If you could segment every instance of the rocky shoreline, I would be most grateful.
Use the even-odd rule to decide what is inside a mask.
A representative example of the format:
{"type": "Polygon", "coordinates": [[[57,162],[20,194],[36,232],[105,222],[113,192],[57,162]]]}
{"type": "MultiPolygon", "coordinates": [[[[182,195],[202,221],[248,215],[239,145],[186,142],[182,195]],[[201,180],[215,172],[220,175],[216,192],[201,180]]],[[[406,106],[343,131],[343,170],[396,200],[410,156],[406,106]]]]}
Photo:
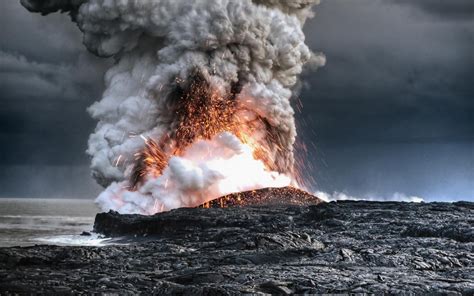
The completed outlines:
{"type": "Polygon", "coordinates": [[[289,294],[356,293],[474,295],[474,203],[465,202],[449,203],[432,203],[360,202],[342,201],[312,205],[282,205],[221,208],[180,209],[148,217],[137,215],[121,215],[111,212],[96,215],[95,230],[110,236],[127,238],[131,244],[100,247],[74,247],[44,246],[5,248],[0,249],[0,294],[31,293],[60,294],[85,293],[138,294],[228,295],[250,293],[289,294]]]}

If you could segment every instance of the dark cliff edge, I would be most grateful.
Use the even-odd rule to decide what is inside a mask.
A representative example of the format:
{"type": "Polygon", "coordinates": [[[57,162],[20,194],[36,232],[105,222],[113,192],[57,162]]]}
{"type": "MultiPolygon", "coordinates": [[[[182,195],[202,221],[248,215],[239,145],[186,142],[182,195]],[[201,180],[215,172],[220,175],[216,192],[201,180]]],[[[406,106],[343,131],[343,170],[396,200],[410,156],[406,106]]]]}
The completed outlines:
{"type": "MultiPolygon", "coordinates": [[[[291,187],[284,187],[282,188],[268,188],[232,194],[224,196],[194,208],[184,208],[151,216],[135,215],[122,215],[116,212],[100,213],[96,215],[94,226],[94,231],[111,237],[124,236],[146,236],[151,235],[182,234],[192,231],[203,230],[216,227],[221,228],[238,226],[242,228],[249,228],[256,222],[250,217],[246,218],[241,215],[242,211],[221,211],[217,210],[211,211],[207,210],[211,208],[264,207],[272,208],[279,207],[304,206],[323,204],[322,200],[304,191],[291,187]]],[[[277,215],[277,211],[272,211],[272,214],[277,215]]]]}
{"type": "Polygon", "coordinates": [[[290,205],[276,204],[269,206],[257,205],[246,207],[179,209],[153,216],[121,215],[113,212],[97,214],[95,230],[110,236],[126,236],[146,239],[126,245],[99,247],[74,247],[42,246],[0,249],[0,292],[53,293],[85,293],[219,295],[231,295],[245,293],[298,294],[344,293],[474,295],[474,204],[469,202],[447,203],[434,203],[360,202],[345,201],[310,205],[290,205]]]}

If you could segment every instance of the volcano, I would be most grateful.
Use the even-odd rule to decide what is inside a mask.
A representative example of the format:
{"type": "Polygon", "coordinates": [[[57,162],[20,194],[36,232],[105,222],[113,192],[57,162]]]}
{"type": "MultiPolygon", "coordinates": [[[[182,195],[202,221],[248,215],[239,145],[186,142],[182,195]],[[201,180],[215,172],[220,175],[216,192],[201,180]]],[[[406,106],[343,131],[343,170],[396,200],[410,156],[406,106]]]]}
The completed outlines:
{"type": "Polygon", "coordinates": [[[232,205],[240,203],[239,198],[247,203],[261,201],[270,202],[263,195],[251,202],[244,193],[235,199],[218,198],[225,195],[262,188],[311,185],[307,177],[310,165],[296,143],[297,137],[295,105],[301,107],[298,96],[299,77],[308,63],[314,69],[324,66],[326,60],[324,54],[311,50],[307,44],[303,28],[307,20],[314,15],[312,9],[319,4],[319,0],[284,1],[254,0],[179,1],[171,0],[149,1],[133,1],[71,0],[59,1],[21,0],[28,10],[46,15],[57,11],[68,12],[82,33],[84,44],[90,52],[100,57],[113,57],[115,61],[106,73],[103,97],[91,105],[87,110],[98,125],[89,137],[87,153],[91,158],[92,177],[104,188],[95,201],[103,211],[116,211],[123,214],[151,215],[183,207],[214,206],[215,202],[232,205]]]}

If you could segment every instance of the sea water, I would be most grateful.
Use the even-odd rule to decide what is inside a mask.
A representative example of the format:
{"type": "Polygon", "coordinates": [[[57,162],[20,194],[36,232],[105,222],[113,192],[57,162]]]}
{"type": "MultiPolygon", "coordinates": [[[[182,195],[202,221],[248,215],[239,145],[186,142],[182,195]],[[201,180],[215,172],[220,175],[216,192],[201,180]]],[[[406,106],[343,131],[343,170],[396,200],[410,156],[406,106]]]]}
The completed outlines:
{"type": "Polygon", "coordinates": [[[93,229],[94,217],[99,210],[92,200],[68,199],[56,199],[0,198],[0,247],[23,246],[30,246],[38,244],[69,245],[84,245],[99,246],[105,243],[107,239],[95,234],[87,235],[80,235],[84,232],[89,232],[93,229]]]}

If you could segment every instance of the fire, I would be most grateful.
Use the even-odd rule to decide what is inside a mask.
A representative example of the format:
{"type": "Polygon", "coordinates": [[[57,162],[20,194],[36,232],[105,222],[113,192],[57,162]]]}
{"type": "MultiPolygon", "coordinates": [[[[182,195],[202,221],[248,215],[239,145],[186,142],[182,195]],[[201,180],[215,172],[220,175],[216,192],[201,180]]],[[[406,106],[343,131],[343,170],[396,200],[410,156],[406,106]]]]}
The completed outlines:
{"type": "Polygon", "coordinates": [[[131,186],[134,190],[138,186],[141,181],[148,176],[156,177],[160,176],[167,165],[169,158],[164,152],[158,143],[151,139],[144,138],[145,144],[144,150],[140,153],[136,153],[136,164],[131,177],[131,186]]]}
{"type": "MultiPolygon", "coordinates": [[[[158,142],[149,138],[144,138],[145,144],[144,150],[136,154],[135,166],[130,179],[130,188],[135,190],[150,177],[155,178],[161,175],[166,167],[170,158],[174,156],[182,156],[188,147],[199,140],[210,140],[224,132],[232,133],[244,144],[249,147],[252,157],[256,160],[262,161],[267,171],[274,171],[274,161],[271,157],[268,149],[253,139],[251,135],[255,132],[256,127],[265,125],[263,119],[257,117],[253,123],[243,122],[249,118],[243,119],[236,115],[239,106],[233,93],[228,96],[222,96],[218,90],[213,88],[201,74],[197,73],[193,78],[188,88],[182,92],[174,109],[177,116],[176,129],[172,135],[164,137],[158,142]]],[[[219,153],[219,151],[208,151],[208,153],[219,153]]],[[[272,144],[277,146],[276,142],[272,144]]]]}
{"type": "Polygon", "coordinates": [[[199,206],[201,208],[221,208],[252,205],[253,206],[266,205],[270,204],[275,205],[294,205],[303,206],[319,204],[323,201],[315,196],[305,191],[292,187],[284,187],[280,188],[268,188],[244,192],[240,192],[223,196],[217,199],[204,203],[199,206]]]}
{"type": "Polygon", "coordinates": [[[190,84],[183,89],[178,88],[177,97],[171,107],[176,119],[172,127],[172,131],[157,139],[142,136],[145,144],[143,149],[136,154],[128,181],[112,184],[98,198],[98,202],[104,204],[108,208],[129,213],[152,214],[180,207],[193,207],[208,203],[217,205],[211,201],[223,196],[228,196],[218,202],[222,207],[232,204],[252,204],[247,197],[236,195],[236,201],[229,201],[229,194],[270,187],[279,188],[297,184],[293,176],[278,169],[277,160],[272,158],[283,150],[279,140],[272,129],[271,125],[251,110],[247,110],[237,99],[238,86],[227,95],[222,95],[223,91],[210,84],[201,74],[197,73],[191,80],[190,84]]]}
{"type": "Polygon", "coordinates": [[[221,96],[217,90],[213,90],[202,75],[196,74],[188,90],[181,97],[176,107],[176,111],[178,124],[174,136],[176,140],[176,148],[175,155],[198,139],[210,139],[219,133],[226,131],[232,132],[237,130],[237,122],[234,116],[237,104],[233,96],[227,97],[221,96]]]}
{"type": "Polygon", "coordinates": [[[159,2],[130,0],[112,1],[93,0],[83,1],[46,1],[55,5],[46,5],[40,0],[21,0],[22,4],[30,10],[47,14],[57,10],[68,11],[83,34],[84,43],[88,50],[100,57],[113,57],[115,61],[105,76],[105,90],[101,99],[88,108],[88,112],[98,123],[88,142],[87,154],[91,156],[92,177],[105,189],[96,200],[103,211],[114,210],[125,213],[152,213],[178,207],[198,205],[206,199],[216,198],[236,190],[248,190],[294,183],[296,129],[294,111],[291,105],[292,91],[305,64],[310,61],[315,66],[324,66],[325,55],[312,52],[305,42],[303,26],[317,0],[296,1],[297,5],[293,1],[255,0],[184,1],[164,0],[159,2]],[[142,134],[145,142],[141,142],[135,134],[142,134]]]}

